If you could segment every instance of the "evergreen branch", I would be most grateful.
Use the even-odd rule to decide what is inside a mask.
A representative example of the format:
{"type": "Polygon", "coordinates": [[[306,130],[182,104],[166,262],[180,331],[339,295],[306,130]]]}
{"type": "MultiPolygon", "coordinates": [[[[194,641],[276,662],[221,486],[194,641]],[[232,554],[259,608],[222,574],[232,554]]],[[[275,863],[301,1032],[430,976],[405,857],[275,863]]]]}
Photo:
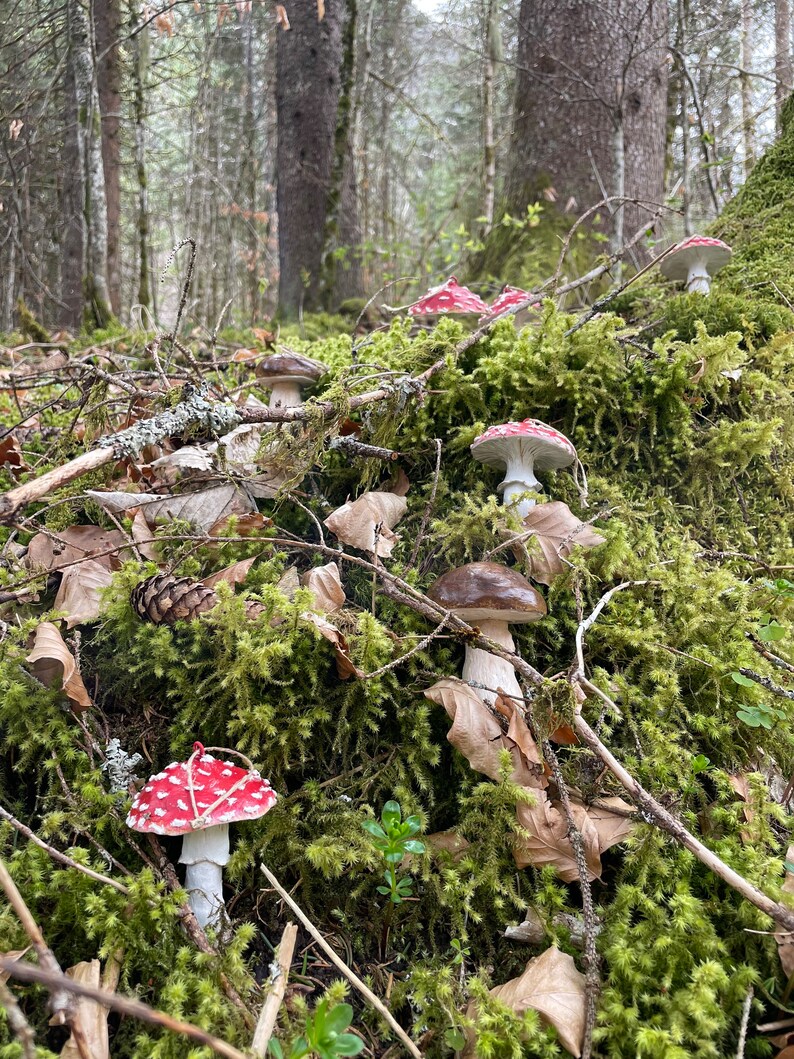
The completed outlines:
{"type": "MultiPolygon", "coordinates": [[[[175,1018],[136,999],[125,997],[106,989],[89,986],[69,978],[60,971],[53,971],[0,956],[0,970],[21,981],[40,984],[49,990],[53,998],[63,993],[86,998],[122,1014],[163,1028],[171,1032],[198,1042],[210,1048],[225,1059],[249,1059],[246,1055],[233,1046],[195,1025],[175,1018]]],[[[88,1051],[84,1059],[93,1059],[88,1051]]]]}

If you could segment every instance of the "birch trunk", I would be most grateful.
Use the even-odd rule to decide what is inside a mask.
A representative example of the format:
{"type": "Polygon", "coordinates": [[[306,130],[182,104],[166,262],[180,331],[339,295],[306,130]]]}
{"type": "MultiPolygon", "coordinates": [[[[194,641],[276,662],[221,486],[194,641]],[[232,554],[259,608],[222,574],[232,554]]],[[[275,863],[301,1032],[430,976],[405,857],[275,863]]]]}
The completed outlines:
{"type": "Polygon", "coordinates": [[[753,45],[752,5],[751,0],[742,0],[741,8],[740,71],[740,87],[744,154],[743,171],[746,179],[753,165],[755,158],[755,125],[752,102],[752,88],[749,75],[754,60],[753,45]]]}

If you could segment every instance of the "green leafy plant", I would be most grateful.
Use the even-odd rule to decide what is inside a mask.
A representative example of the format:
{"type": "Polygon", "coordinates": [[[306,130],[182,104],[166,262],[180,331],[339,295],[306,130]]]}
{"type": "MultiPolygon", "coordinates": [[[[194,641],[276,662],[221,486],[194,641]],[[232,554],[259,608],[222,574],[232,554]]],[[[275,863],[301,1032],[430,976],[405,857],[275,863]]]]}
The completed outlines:
{"type": "Polygon", "coordinates": [[[398,904],[412,896],[413,879],[409,875],[397,876],[396,867],[407,853],[420,854],[425,851],[425,843],[414,838],[421,830],[421,819],[415,815],[407,817],[403,822],[400,804],[391,799],[383,806],[380,823],[371,819],[363,820],[362,826],[372,838],[372,843],[382,856],[388,867],[382,873],[387,885],[378,886],[378,892],[388,896],[393,904],[398,904]]]}
{"type": "Polygon", "coordinates": [[[707,771],[711,765],[710,759],[706,756],[702,754],[698,754],[692,758],[692,771],[694,775],[707,771]]]}
{"type": "MultiPolygon", "coordinates": [[[[353,1010],[350,1004],[340,1003],[330,1007],[328,999],[322,999],[317,1004],[313,1012],[307,1016],[302,1034],[293,1040],[286,1059],[302,1059],[306,1056],[316,1056],[320,1059],[335,1059],[339,1057],[356,1056],[364,1047],[364,1041],[354,1033],[347,1032],[353,1019],[353,1010]]],[[[271,1038],[268,1049],[273,1059],[285,1059],[283,1048],[277,1038],[271,1038]]]]}

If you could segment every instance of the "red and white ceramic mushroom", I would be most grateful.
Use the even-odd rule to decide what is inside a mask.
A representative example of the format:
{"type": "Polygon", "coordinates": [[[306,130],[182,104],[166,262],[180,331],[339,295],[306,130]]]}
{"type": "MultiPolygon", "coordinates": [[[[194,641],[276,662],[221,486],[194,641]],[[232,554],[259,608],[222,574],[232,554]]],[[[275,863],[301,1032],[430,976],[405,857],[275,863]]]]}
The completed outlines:
{"type": "Polygon", "coordinates": [[[728,245],[719,239],[697,235],[692,235],[678,244],[662,260],[659,267],[664,276],[675,281],[685,281],[687,292],[709,293],[711,277],[729,262],[733,252],[728,245]]]}
{"type": "Polygon", "coordinates": [[[245,769],[207,753],[202,744],[197,741],[187,762],[174,762],[152,777],[135,797],[126,820],[128,827],[140,832],[183,837],[180,862],[186,865],[185,887],[189,895],[189,903],[201,927],[217,927],[224,905],[222,891],[222,869],[230,857],[229,824],[261,817],[276,803],[276,794],[245,757],[235,751],[221,750],[242,757],[249,767],[245,769]]]}
{"type": "Polygon", "coordinates": [[[541,486],[535,475],[535,471],[560,468],[573,464],[576,459],[576,451],[571,441],[558,430],[535,419],[527,419],[521,422],[511,422],[490,427],[471,444],[472,457],[486,465],[505,469],[505,476],[499,488],[506,506],[514,506],[520,518],[524,518],[537,501],[521,494],[539,490],[541,486]]]}
{"type": "Polygon", "coordinates": [[[443,284],[430,290],[420,299],[408,307],[407,311],[410,316],[432,319],[447,315],[478,316],[488,312],[487,304],[477,295],[466,287],[459,284],[454,275],[443,284]]]}
{"type": "MultiPolygon", "coordinates": [[[[481,320],[491,319],[518,305],[526,303],[531,296],[529,292],[507,285],[489,307],[481,320]]],[[[524,307],[534,309],[539,308],[540,302],[534,302],[524,307]]]]}

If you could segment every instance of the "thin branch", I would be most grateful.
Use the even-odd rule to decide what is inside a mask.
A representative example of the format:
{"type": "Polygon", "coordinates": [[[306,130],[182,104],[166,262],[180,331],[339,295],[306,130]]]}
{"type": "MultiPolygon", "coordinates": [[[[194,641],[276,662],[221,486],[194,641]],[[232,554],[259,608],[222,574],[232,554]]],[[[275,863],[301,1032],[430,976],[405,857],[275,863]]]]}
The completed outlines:
{"type": "Polygon", "coordinates": [[[36,1059],[35,1035],[30,1025],[24,1015],[15,997],[1,978],[0,981],[0,1005],[4,1008],[10,1028],[19,1042],[22,1049],[23,1059],[36,1059]]]}
{"type": "Polygon", "coordinates": [[[253,1038],[251,1050],[258,1059],[264,1059],[269,1041],[273,1034],[279,1009],[285,994],[290,967],[296,943],[298,929],[296,924],[290,922],[286,924],[276,952],[276,959],[271,966],[270,988],[259,1017],[253,1038]]]}

